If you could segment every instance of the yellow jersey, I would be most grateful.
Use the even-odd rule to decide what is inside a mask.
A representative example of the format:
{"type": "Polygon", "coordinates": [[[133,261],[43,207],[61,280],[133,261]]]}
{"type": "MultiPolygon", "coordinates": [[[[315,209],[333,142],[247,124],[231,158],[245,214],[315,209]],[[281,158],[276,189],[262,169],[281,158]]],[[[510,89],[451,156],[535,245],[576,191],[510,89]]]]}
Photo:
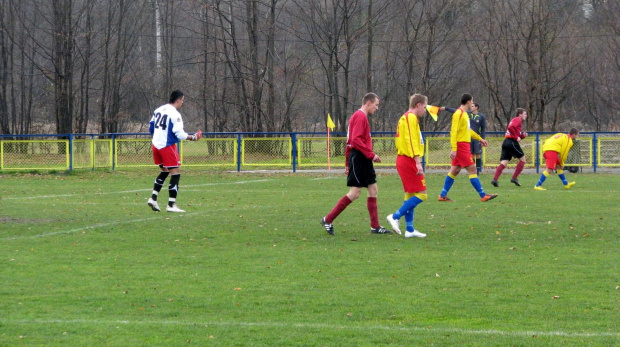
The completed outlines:
{"type": "Polygon", "coordinates": [[[481,140],[482,138],[470,128],[470,119],[467,113],[460,108],[453,113],[452,120],[450,135],[451,145],[452,151],[457,151],[457,142],[471,142],[471,137],[477,140],[481,140]]]}
{"type": "Polygon", "coordinates": [[[568,156],[569,151],[573,146],[573,141],[571,137],[567,134],[563,133],[557,133],[552,136],[548,139],[544,141],[542,149],[543,153],[547,151],[554,151],[559,153],[560,161],[560,165],[563,166],[568,156]]]}
{"type": "Polygon", "coordinates": [[[424,154],[424,143],[419,124],[419,120],[417,116],[410,112],[406,112],[399,120],[396,134],[395,143],[398,155],[404,155],[413,158],[416,156],[422,157],[424,154]]]}

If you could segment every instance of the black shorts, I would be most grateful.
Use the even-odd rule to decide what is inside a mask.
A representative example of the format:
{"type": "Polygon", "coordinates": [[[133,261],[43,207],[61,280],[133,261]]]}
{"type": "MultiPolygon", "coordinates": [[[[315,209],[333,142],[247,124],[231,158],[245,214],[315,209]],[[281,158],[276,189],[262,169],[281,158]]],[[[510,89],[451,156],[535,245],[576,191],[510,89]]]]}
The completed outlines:
{"type": "Polygon", "coordinates": [[[510,160],[513,158],[519,159],[525,155],[518,141],[511,138],[506,138],[502,145],[502,150],[500,158],[500,161],[506,160],[510,160]]]}
{"type": "Polygon", "coordinates": [[[471,139],[470,145],[472,154],[481,154],[482,152],[482,146],[479,140],[471,139]]]}
{"type": "Polygon", "coordinates": [[[355,149],[351,149],[349,156],[349,171],[347,179],[347,187],[366,187],[377,182],[373,162],[367,158],[359,151],[355,149]]]}

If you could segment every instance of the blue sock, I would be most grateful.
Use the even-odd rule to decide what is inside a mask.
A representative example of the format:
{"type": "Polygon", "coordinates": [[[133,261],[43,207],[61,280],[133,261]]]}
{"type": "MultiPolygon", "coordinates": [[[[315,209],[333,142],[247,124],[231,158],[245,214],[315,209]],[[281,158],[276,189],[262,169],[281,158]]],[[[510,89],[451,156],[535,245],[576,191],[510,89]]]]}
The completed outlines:
{"type": "Polygon", "coordinates": [[[440,195],[442,197],[446,197],[454,182],[454,178],[453,178],[449,175],[447,175],[445,179],[444,186],[440,195]]]}
{"type": "Polygon", "coordinates": [[[414,219],[414,211],[413,209],[408,211],[406,212],[408,213],[404,214],[406,223],[406,231],[412,232],[413,231],[414,231],[413,221],[414,219]]]}
{"type": "Polygon", "coordinates": [[[537,182],[536,186],[541,186],[545,181],[547,177],[547,174],[546,176],[544,172],[540,177],[538,182],[537,182]]]}
{"type": "Polygon", "coordinates": [[[564,174],[562,173],[563,174],[559,174],[558,176],[562,181],[564,185],[567,185],[568,183],[564,174]]]}
{"type": "Polygon", "coordinates": [[[486,194],[483,189],[479,179],[477,176],[478,175],[470,175],[470,182],[475,189],[478,193],[481,198],[485,196],[486,194]]]}
{"type": "Polygon", "coordinates": [[[402,206],[397,212],[393,214],[393,218],[396,219],[400,219],[401,216],[405,216],[407,212],[408,211],[413,209],[419,204],[423,202],[419,197],[413,196],[404,202],[402,206]]]}

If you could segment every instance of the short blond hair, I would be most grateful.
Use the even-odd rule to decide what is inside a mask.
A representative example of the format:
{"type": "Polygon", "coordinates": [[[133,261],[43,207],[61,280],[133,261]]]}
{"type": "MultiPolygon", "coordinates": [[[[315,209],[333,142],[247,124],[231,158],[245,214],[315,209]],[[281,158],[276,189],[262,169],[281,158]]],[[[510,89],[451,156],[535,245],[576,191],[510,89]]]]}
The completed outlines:
{"type": "Polygon", "coordinates": [[[414,94],[410,97],[409,104],[409,108],[415,108],[418,103],[426,103],[429,101],[428,100],[427,96],[420,94],[414,94]]]}

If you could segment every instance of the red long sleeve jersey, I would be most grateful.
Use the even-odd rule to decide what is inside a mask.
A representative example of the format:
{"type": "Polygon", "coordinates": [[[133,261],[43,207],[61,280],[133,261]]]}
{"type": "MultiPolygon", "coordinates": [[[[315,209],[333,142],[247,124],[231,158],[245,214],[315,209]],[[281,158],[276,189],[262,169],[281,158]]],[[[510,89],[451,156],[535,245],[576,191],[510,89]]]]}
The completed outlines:
{"type": "Polygon", "coordinates": [[[506,138],[512,138],[515,140],[517,140],[525,138],[522,133],[522,119],[519,117],[514,117],[510,122],[507,128],[505,135],[506,138]]]}
{"type": "Polygon", "coordinates": [[[348,128],[347,135],[346,158],[347,166],[348,164],[349,154],[351,149],[356,149],[363,153],[365,157],[372,160],[375,155],[372,148],[371,130],[368,121],[366,114],[360,109],[355,112],[350,118],[348,128]]]}

